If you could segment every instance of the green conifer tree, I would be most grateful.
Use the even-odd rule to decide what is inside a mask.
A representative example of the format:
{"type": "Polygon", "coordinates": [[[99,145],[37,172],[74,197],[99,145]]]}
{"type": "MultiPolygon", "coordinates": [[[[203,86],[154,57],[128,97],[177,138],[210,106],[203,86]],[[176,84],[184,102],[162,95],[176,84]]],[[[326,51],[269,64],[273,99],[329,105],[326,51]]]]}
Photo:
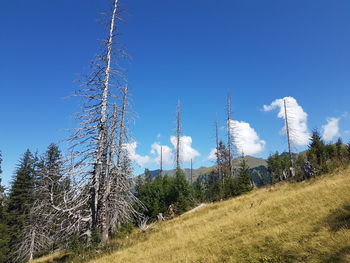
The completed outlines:
{"type": "Polygon", "coordinates": [[[186,211],[192,206],[194,202],[193,195],[193,190],[190,184],[186,178],[184,173],[181,169],[177,169],[174,181],[174,189],[173,187],[174,195],[174,199],[176,203],[177,213],[182,213],[186,211]]]}
{"type": "Polygon", "coordinates": [[[251,177],[249,171],[250,168],[249,167],[247,164],[247,163],[243,156],[242,158],[239,166],[237,178],[238,191],[240,194],[245,193],[251,191],[253,187],[252,188],[251,177]]]}
{"type": "Polygon", "coordinates": [[[307,153],[308,160],[316,167],[322,170],[323,170],[323,166],[326,160],[326,149],[325,144],[321,138],[320,134],[319,134],[318,130],[315,129],[312,133],[311,137],[311,141],[309,145],[309,149],[307,153]]]}
{"type": "MultiPolygon", "coordinates": [[[[9,249],[8,244],[9,240],[9,236],[7,222],[7,217],[5,199],[5,189],[1,184],[1,177],[0,179],[0,262],[4,262],[6,261],[9,249]]],[[[2,163],[2,155],[0,150],[0,176],[2,173],[1,165],[2,163]]]]}
{"type": "Polygon", "coordinates": [[[35,199],[34,191],[35,187],[35,179],[37,175],[36,171],[37,159],[28,149],[22,157],[19,162],[11,187],[9,196],[8,207],[8,223],[10,231],[10,246],[11,252],[15,252],[16,248],[16,245],[18,245],[19,240],[30,210],[33,203],[35,199]]]}
{"type": "Polygon", "coordinates": [[[337,158],[341,159],[343,156],[343,143],[341,138],[338,138],[338,139],[335,145],[336,149],[336,152],[337,158]]]}

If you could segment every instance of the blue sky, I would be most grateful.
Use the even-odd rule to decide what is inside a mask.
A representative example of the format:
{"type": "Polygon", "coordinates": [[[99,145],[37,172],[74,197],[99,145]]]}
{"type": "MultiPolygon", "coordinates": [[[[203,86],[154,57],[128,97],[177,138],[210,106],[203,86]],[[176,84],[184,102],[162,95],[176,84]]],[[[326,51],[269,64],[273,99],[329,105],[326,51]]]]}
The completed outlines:
{"type": "MultiPolygon", "coordinates": [[[[262,147],[254,156],[266,157],[272,152],[286,150],[286,138],[280,134],[284,119],[276,117],[279,111],[278,101],[272,111],[264,111],[262,107],[287,96],[291,96],[291,111],[298,108],[301,115],[295,116],[297,124],[307,126],[305,134],[314,128],[321,128],[329,121],[327,138],[334,141],[339,135],[347,142],[350,138],[349,106],[350,66],[350,1],[298,0],[294,1],[226,0],[217,1],[187,0],[121,1],[126,22],[120,25],[120,41],[124,43],[130,56],[127,75],[132,95],[133,109],[137,114],[131,127],[132,136],[137,143],[136,158],[148,156],[150,161],[144,165],[152,169],[157,167],[150,148],[155,142],[172,147],[170,139],[175,130],[176,104],[179,99],[182,105],[183,134],[192,138],[192,144],[187,148],[201,154],[194,159],[194,167],[213,164],[207,157],[214,146],[214,123],[217,118],[221,127],[225,126],[225,108],[227,91],[231,91],[234,119],[249,124],[241,126],[244,140],[252,139],[262,147]],[[255,133],[258,139],[247,136],[255,133]]],[[[22,153],[28,148],[34,151],[44,152],[49,143],[61,140],[67,134],[62,130],[76,126],[71,116],[78,108],[78,100],[66,99],[78,86],[79,74],[88,73],[88,67],[98,50],[99,40],[105,36],[104,26],[99,23],[101,13],[109,10],[110,0],[75,0],[19,1],[3,1],[0,13],[0,121],[0,148],[3,153],[3,180],[8,183],[22,153]]],[[[136,174],[145,168],[136,167],[136,174]]],[[[296,145],[299,150],[306,146],[296,145]]]]}

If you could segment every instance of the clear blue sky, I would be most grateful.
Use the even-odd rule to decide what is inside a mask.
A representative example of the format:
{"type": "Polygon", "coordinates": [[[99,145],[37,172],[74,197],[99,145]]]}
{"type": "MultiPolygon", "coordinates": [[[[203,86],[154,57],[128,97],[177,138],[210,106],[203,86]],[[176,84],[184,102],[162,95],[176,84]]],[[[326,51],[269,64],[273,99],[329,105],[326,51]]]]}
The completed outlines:
{"type": "MultiPolygon", "coordinates": [[[[132,58],[127,75],[133,96],[133,109],[138,115],[131,128],[133,138],[138,142],[137,154],[150,156],[151,145],[155,142],[171,146],[169,137],[174,134],[177,99],[182,102],[184,135],[192,136],[192,147],[201,154],[195,158],[195,167],[212,164],[207,158],[214,145],[214,135],[213,124],[216,118],[224,127],[226,94],[229,89],[232,95],[234,119],[248,123],[265,143],[264,148],[254,155],[264,158],[276,150],[282,151],[286,149],[285,138],[279,134],[284,121],[277,118],[278,110],[265,112],[261,109],[275,100],[288,96],[292,96],[308,115],[307,122],[308,131],[325,125],[330,117],[339,118],[339,131],[334,139],[339,135],[349,141],[350,119],[345,113],[349,111],[350,91],[350,1],[298,0],[293,1],[229,0],[212,1],[202,0],[176,0],[133,1],[119,0],[126,11],[124,15],[126,22],[120,26],[121,39],[132,58]]],[[[101,18],[100,13],[109,10],[111,0],[37,0],[19,1],[2,1],[0,12],[0,149],[3,153],[3,179],[8,183],[15,169],[15,165],[23,152],[28,148],[34,151],[44,152],[49,143],[58,141],[66,136],[62,129],[75,127],[70,115],[77,109],[78,103],[75,99],[64,99],[78,87],[79,74],[87,73],[89,64],[97,52],[99,44],[98,39],[104,38],[104,27],[98,22],[101,18]]],[[[148,163],[149,168],[156,168],[155,163],[148,163]]],[[[144,168],[136,168],[137,173],[144,168]]]]}

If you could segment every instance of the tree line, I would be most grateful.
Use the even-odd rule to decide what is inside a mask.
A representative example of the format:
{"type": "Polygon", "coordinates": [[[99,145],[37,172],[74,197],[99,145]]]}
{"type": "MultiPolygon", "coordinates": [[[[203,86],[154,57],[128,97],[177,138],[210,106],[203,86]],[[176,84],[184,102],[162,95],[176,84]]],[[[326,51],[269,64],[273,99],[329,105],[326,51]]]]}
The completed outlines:
{"type": "Polygon", "coordinates": [[[271,179],[271,183],[274,183],[287,180],[296,181],[301,181],[314,176],[331,172],[338,168],[349,164],[350,160],[350,143],[344,144],[340,137],[335,144],[325,142],[316,128],[311,135],[310,142],[307,150],[298,154],[292,153],[290,157],[289,153],[275,153],[270,155],[267,160],[268,168],[271,179]]]}

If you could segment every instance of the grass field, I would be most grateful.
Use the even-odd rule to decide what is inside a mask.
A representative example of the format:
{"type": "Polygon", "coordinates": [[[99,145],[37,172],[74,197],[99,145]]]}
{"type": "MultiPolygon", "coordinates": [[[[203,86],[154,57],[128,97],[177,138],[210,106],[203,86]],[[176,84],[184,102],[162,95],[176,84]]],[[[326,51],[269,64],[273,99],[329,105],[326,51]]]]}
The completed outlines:
{"type": "Polygon", "coordinates": [[[321,262],[350,262],[350,168],[333,173],[299,183],[287,183],[256,190],[246,195],[221,202],[208,205],[192,213],[183,215],[173,220],[159,223],[146,232],[135,231],[126,240],[122,241],[119,249],[105,256],[101,255],[90,263],[167,263],[176,262],[180,263],[249,262],[256,263],[321,262]]]}

